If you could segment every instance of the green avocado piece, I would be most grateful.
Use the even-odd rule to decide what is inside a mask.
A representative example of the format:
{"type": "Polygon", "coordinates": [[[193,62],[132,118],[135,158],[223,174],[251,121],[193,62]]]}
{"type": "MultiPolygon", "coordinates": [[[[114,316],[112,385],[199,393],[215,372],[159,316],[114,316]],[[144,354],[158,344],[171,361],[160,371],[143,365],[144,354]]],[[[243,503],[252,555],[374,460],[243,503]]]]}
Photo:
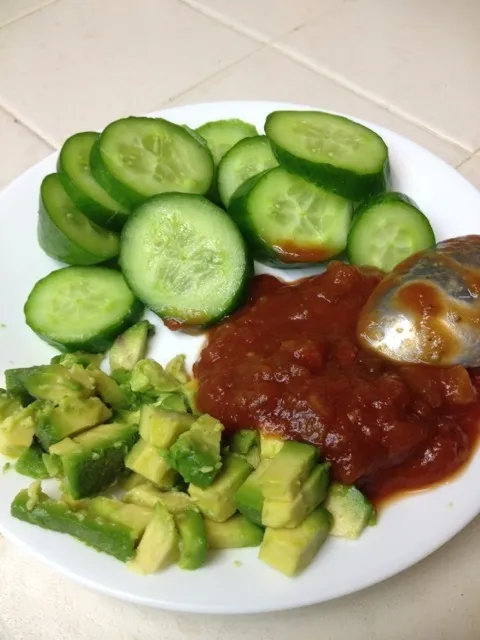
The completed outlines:
{"type": "Polygon", "coordinates": [[[52,358],[51,364],[59,364],[68,368],[74,365],[79,365],[85,368],[92,367],[99,368],[105,355],[101,353],[91,353],[80,351],[60,354],[52,358]]]}
{"type": "Polygon", "coordinates": [[[185,384],[189,382],[190,377],[187,372],[186,367],[186,356],[182,354],[176,356],[168,362],[165,368],[166,373],[173,377],[181,384],[185,384]]]}
{"type": "Polygon", "coordinates": [[[18,410],[4,419],[0,424],[0,453],[10,457],[20,457],[32,444],[35,431],[35,419],[40,403],[34,402],[26,407],[18,410]]]}
{"type": "Polygon", "coordinates": [[[169,449],[180,435],[188,430],[195,421],[195,417],[189,414],[172,412],[165,411],[161,408],[154,405],[144,405],[141,410],[140,425],[140,434],[143,439],[156,448],[169,449]]]}
{"type": "Polygon", "coordinates": [[[179,413],[187,413],[189,409],[185,398],[182,394],[178,393],[167,393],[163,394],[159,394],[158,398],[155,402],[155,406],[159,407],[167,411],[171,411],[179,413]]]}
{"type": "Polygon", "coordinates": [[[135,534],[129,526],[117,524],[106,520],[82,510],[73,511],[64,501],[56,501],[41,493],[34,501],[28,490],[24,488],[14,499],[11,506],[11,515],[16,518],[43,528],[71,535],[97,550],[111,555],[124,562],[135,556],[135,534]]]}
{"type": "Polygon", "coordinates": [[[329,482],[329,463],[317,464],[310,475],[300,489],[297,495],[293,500],[265,499],[262,512],[262,525],[274,528],[294,528],[300,525],[307,516],[320,504],[324,501],[327,495],[329,482]]]}
{"type": "Polygon", "coordinates": [[[252,467],[253,469],[257,469],[260,463],[261,458],[260,457],[260,448],[257,444],[250,449],[250,450],[245,457],[247,461],[252,467]]]}
{"type": "Polygon", "coordinates": [[[292,441],[287,441],[283,445],[279,452],[271,458],[271,462],[262,480],[262,490],[265,498],[278,499],[288,499],[292,500],[296,497],[301,486],[308,477],[313,469],[318,457],[318,451],[314,446],[292,441]]]}
{"type": "Polygon", "coordinates": [[[97,496],[87,501],[87,508],[89,513],[111,522],[125,526],[131,529],[134,538],[137,542],[143,534],[145,529],[153,515],[153,509],[148,507],[131,504],[126,504],[118,500],[102,496],[97,496]]]}
{"type": "Polygon", "coordinates": [[[89,366],[88,370],[95,382],[95,386],[96,392],[104,402],[116,410],[121,409],[125,409],[129,407],[132,396],[125,392],[116,381],[101,370],[100,369],[89,366]]]}
{"type": "Polygon", "coordinates": [[[23,406],[19,398],[4,390],[5,389],[0,389],[0,424],[7,418],[20,411],[23,406]]]}
{"type": "Polygon", "coordinates": [[[192,499],[186,494],[182,492],[173,490],[165,492],[161,491],[150,484],[145,483],[132,488],[124,495],[123,500],[127,502],[153,508],[156,504],[161,503],[172,513],[176,513],[188,509],[195,508],[192,499]]]}
{"type": "Polygon", "coordinates": [[[138,361],[133,370],[131,375],[130,382],[131,389],[136,393],[148,394],[153,397],[166,392],[173,392],[180,388],[180,383],[172,376],[166,373],[162,366],[157,362],[151,359],[143,359],[138,361]]]}
{"type": "Polygon", "coordinates": [[[155,329],[153,325],[146,320],[141,320],[128,329],[116,339],[110,350],[109,357],[111,371],[122,369],[129,371],[133,370],[138,361],[145,357],[149,336],[152,335],[155,329]]]}
{"type": "Polygon", "coordinates": [[[105,422],[111,417],[112,412],[99,398],[93,397],[82,399],[76,397],[66,396],[55,406],[51,403],[46,404],[36,414],[35,434],[44,449],[48,450],[50,446],[65,438],[78,434],[87,429],[105,422]]]}
{"type": "Polygon", "coordinates": [[[196,415],[200,415],[201,412],[199,411],[196,399],[199,387],[199,380],[193,379],[182,385],[181,390],[186,400],[188,407],[192,414],[196,415]]]}
{"type": "Polygon", "coordinates": [[[204,521],[207,537],[208,547],[212,549],[222,549],[252,547],[259,546],[263,540],[264,531],[261,527],[254,524],[240,514],[236,514],[224,522],[219,523],[205,518],[204,521]]]}
{"type": "Polygon", "coordinates": [[[197,419],[192,425],[189,430],[182,434],[178,438],[168,451],[167,456],[171,466],[177,470],[185,481],[202,488],[210,485],[222,466],[220,449],[223,426],[219,421],[206,414],[197,419]]]}
{"type": "Polygon", "coordinates": [[[98,494],[116,481],[125,468],[124,458],[139,437],[137,427],[120,423],[112,423],[95,427],[72,438],[66,438],[50,447],[49,454],[60,455],[67,489],[72,498],[76,500],[98,494]]]}
{"type": "Polygon", "coordinates": [[[332,520],[331,516],[325,508],[317,507],[297,528],[289,528],[275,529],[267,527],[258,557],[273,568],[290,577],[297,575],[311,563],[325,541],[330,531],[332,520]]]}
{"type": "Polygon", "coordinates": [[[236,492],[235,497],[235,504],[237,509],[249,520],[257,525],[262,525],[262,512],[264,503],[264,499],[262,485],[262,479],[270,465],[271,461],[268,459],[264,459],[259,462],[258,467],[250,474],[236,492]]]}
{"type": "Polygon", "coordinates": [[[179,536],[179,555],[178,564],[180,568],[187,570],[194,570],[199,568],[205,564],[207,555],[207,536],[203,517],[197,510],[189,508],[179,511],[173,515],[179,536]]]}
{"type": "Polygon", "coordinates": [[[277,436],[269,434],[260,433],[260,454],[261,458],[273,458],[276,454],[280,452],[285,442],[284,440],[277,436]]]}
{"type": "Polygon", "coordinates": [[[43,453],[42,458],[45,468],[50,478],[59,477],[63,474],[63,469],[60,457],[57,455],[43,453]]]}
{"type": "Polygon", "coordinates": [[[172,488],[175,481],[176,474],[166,458],[160,454],[158,450],[142,439],[140,439],[134,446],[126,457],[125,462],[126,467],[139,474],[152,482],[159,487],[167,490],[172,488]]]}
{"type": "Polygon", "coordinates": [[[333,517],[332,535],[352,539],[358,539],[367,525],[369,525],[375,515],[375,510],[373,504],[365,497],[363,493],[354,486],[333,482],[330,487],[325,505],[333,517]]]}
{"type": "Polygon", "coordinates": [[[130,569],[143,575],[153,573],[169,565],[177,560],[179,551],[179,540],[174,518],[162,504],[155,504],[153,515],[148,524],[137,548],[137,552],[134,560],[130,561],[128,565],[130,569]]]}
{"type": "MultiPolygon", "coordinates": [[[[17,398],[19,403],[24,406],[27,406],[32,403],[35,399],[27,390],[25,384],[28,377],[34,373],[42,370],[45,366],[31,366],[33,367],[9,369],[4,372],[6,389],[12,398],[17,398]]],[[[0,422],[2,418],[1,415],[1,399],[0,402],[0,422]]]]}
{"type": "Polygon", "coordinates": [[[58,403],[67,396],[84,399],[90,397],[95,392],[95,382],[91,375],[80,365],[75,364],[67,368],[59,364],[52,364],[39,369],[26,378],[25,383],[25,388],[30,395],[38,399],[52,401],[50,402],[58,403]]]}
{"type": "Polygon", "coordinates": [[[230,441],[230,451],[233,453],[237,453],[243,455],[247,455],[251,448],[258,444],[259,439],[257,431],[249,429],[240,429],[234,433],[230,441]]]}
{"type": "Polygon", "coordinates": [[[245,459],[235,454],[228,454],[224,459],[223,465],[221,470],[214,480],[211,485],[203,489],[191,484],[188,490],[195,504],[205,516],[212,520],[219,522],[224,522],[234,514],[236,510],[235,497],[236,492],[252,471],[251,467],[245,459]]]}
{"type": "Polygon", "coordinates": [[[15,463],[15,470],[21,474],[36,479],[45,479],[50,477],[43,459],[43,451],[40,445],[34,440],[29,448],[25,450],[15,463]]]}

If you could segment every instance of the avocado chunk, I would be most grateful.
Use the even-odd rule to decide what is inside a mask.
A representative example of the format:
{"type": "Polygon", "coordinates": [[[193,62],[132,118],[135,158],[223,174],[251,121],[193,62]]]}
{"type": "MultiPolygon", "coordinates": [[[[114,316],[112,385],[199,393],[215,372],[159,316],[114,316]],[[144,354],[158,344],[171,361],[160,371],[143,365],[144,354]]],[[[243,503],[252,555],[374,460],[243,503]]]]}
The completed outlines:
{"type": "Polygon", "coordinates": [[[257,469],[260,463],[261,458],[260,457],[260,448],[257,444],[250,449],[250,450],[245,457],[245,458],[250,465],[253,469],[257,469]]]}
{"type": "Polygon", "coordinates": [[[203,517],[197,510],[189,508],[175,513],[174,518],[179,537],[179,555],[178,564],[180,568],[187,570],[194,570],[200,568],[205,564],[207,555],[207,536],[203,517]]]}
{"type": "Polygon", "coordinates": [[[120,488],[127,492],[141,485],[147,485],[147,480],[141,475],[126,468],[126,476],[120,480],[119,484],[120,488]]]}
{"type": "Polygon", "coordinates": [[[79,365],[75,364],[67,368],[59,364],[54,364],[40,368],[25,379],[25,388],[30,395],[38,399],[50,401],[54,403],[58,403],[66,397],[87,398],[94,394],[95,386],[95,381],[87,371],[79,365]]]}
{"type": "Polygon", "coordinates": [[[114,523],[93,515],[83,510],[72,510],[64,501],[56,501],[41,493],[38,497],[33,499],[28,490],[24,488],[14,499],[11,506],[11,515],[20,520],[37,525],[43,528],[71,535],[97,550],[111,555],[124,562],[135,556],[135,534],[129,526],[114,523]]]}
{"type": "Polygon", "coordinates": [[[237,509],[250,521],[257,525],[262,525],[262,513],[264,501],[262,486],[262,481],[263,477],[272,462],[268,459],[262,459],[255,470],[247,478],[239,488],[235,495],[235,504],[237,509]]]}
{"type": "Polygon", "coordinates": [[[23,406],[19,398],[15,396],[3,389],[0,389],[0,424],[7,418],[11,416],[22,409],[23,406]]]}
{"type": "Polygon", "coordinates": [[[113,415],[111,411],[97,396],[84,399],[66,396],[55,406],[51,403],[45,404],[36,416],[35,434],[44,449],[48,450],[50,446],[70,436],[74,436],[87,429],[105,422],[113,415]]]}
{"type": "Polygon", "coordinates": [[[35,402],[19,410],[5,418],[0,424],[0,453],[10,457],[20,457],[31,445],[33,440],[35,429],[35,417],[39,407],[39,403],[35,402]]]}
{"type": "Polygon", "coordinates": [[[284,440],[277,436],[269,434],[260,433],[260,454],[261,458],[273,458],[276,454],[280,452],[285,442],[284,440]]]}
{"type": "Polygon", "coordinates": [[[43,451],[39,443],[34,440],[29,448],[25,450],[15,463],[15,469],[18,473],[36,479],[45,479],[50,477],[43,459],[43,451]]]}
{"type": "Polygon", "coordinates": [[[194,504],[190,496],[182,492],[174,491],[163,492],[148,483],[145,483],[131,489],[124,495],[123,500],[127,502],[153,508],[156,504],[161,503],[172,513],[177,513],[186,509],[194,508],[194,504]]]}
{"type": "Polygon", "coordinates": [[[165,368],[166,373],[173,377],[181,384],[186,384],[190,379],[186,369],[186,359],[185,355],[181,354],[176,356],[168,362],[165,368]]]}
{"type": "Polygon", "coordinates": [[[212,549],[227,549],[232,548],[255,547],[260,545],[264,534],[264,530],[250,521],[240,514],[236,514],[224,522],[220,523],[205,518],[204,521],[207,537],[208,547],[212,549]]]}
{"type": "Polygon", "coordinates": [[[333,518],[332,535],[352,539],[358,539],[365,528],[371,522],[375,515],[375,510],[373,504],[354,486],[335,482],[331,484],[325,504],[325,506],[331,514],[333,518]]]}
{"type": "Polygon", "coordinates": [[[229,454],[224,458],[223,467],[210,486],[202,489],[192,484],[189,487],[189,493],[195,504],[205,516],[212,520],[219,522],[224,522],[234,514],[236,510],[235,497],[236,492],[253,470],[246,460],[238,455],[234,454],[229,454]]]}
{"type": "Polygon", "coordinates": [[[179,541],[174,518],[162,504],[155,504],[153,515],[148,524],[137,548],[137,552],[134,560],[130,561],[128,566],[134,571],[141,574],[149,574],[161,569],[176,561],[178,557],[179,549],[179,541]]]}
{"type": "Polygon", "coordinates": [[[155,329],[153,325],[146,320],[142,320],[129,328],[116,339],[110,350],[109,357],[111,371],[122,369],[129,371],[133,370],[138,361],[145,357],[149,336],[152,335],[155,329]]]}
{"type": "Polygon", "coordinates": [[[181,385],[174,377],[166,373],[162,366],[157,362],[151,359],[141,359],[135,366],[132,372],[130,382],[131,389],[136,393],[147,394],[154,398],[159,394],[176,391],[181,385]]]}
{"type": "Polygon", "coordinates": [[[300,525],[307,516],[319,505],[324,501],[327,495],[329,480],[329,463],[315,465],[316,466],[298,492],[297,496],[292,500],[265,499],[262,512],[262,525],[274,528],[294,528],[300,525]]]}
{"type": "Polygon", "coordinates": [[[135,540],[139,540],[153,515],[153,509],[148,507],[131,504],[126,504],[118,500],[102,496],[97,496],[87,501],[87,508],[89,513],[111,522],[125,526],[131,529],[133,535],[135,540]]]}
{"type": "Polygon", "coordinates": [[[128,408],[132,400],[132,394],[127,393],[116,381],[98,368],[88,367],[88,371],[95,381],[95,386],[96,392],[105,403],[116,409],[123,409],[128,408]]]}
{"type": "Polygon", "coordinates": [[[127,456],[125,460],[125,464],[127,468],[141,475],[163,489],[171,489],[175,481],[176,473],[164,456],[160,455],[159,451],[148,443],[141,439],[136,443],[127,456]]]}
{"type": "Polygon", "coordinates": [[[293,500],[296,496],[301,486],[311,473],[316,462],[318,454],[317,449],[311,445],[301,443],[292,441],[287,441],[276,455],[270,460],[270,464],[265,474],[262,479],[262,490],[265,498],[278,499],[286,499],[293,500]]]}
{"type": "Polygon", "coordinates": [[[195,420],[194,416],[184,413],[168,412],[154,405],[144,405],[141,410],[140,421],[140,434],[143,439],[156,448],[169,449],[180,435],[189,430],[195,420]]]}
{"type": "Polygon", "coordinates": [[[199,411],[196,399],[198,391],[199,385],[199,380],[193,379],[186,383],[182,385],[181,390],[187,402],[188,407],[192,414],[196,415],[200,415],[201,412],[199,411]]]}
{"type": "Polygon", "coordinates": [[[71,496],[76,500],[99,493],[115,482],[124,470],[124,458],[138,438],[138,432],[136,427],[119,423],[112,423],[95,427],[86,432],[72,438],[66,438],[50,447],[49,452],[60,456],[67,489],[71,496]]]}
{"type": "Polygon", "coordinates": [[[197,419],[189,429],[179,437],[169,450],[167,455],[172,467],[178,471],[185,481],[199,487],[204,488],[210,485],[222,466],[220,449],[223,426],[219,421],[206,414],[197,419]]]}
{"type": "Polygon", "coordinates": [[[176,393],[169,393],[159,394],[158,398],[155,402],[155,406],[163,409],[166,411],[171,411],[179,413],[188,413],[189,408],[185,398],[182,394],[174,392],[176,393]]]}
{"type": "Polygon", "coordinates": [[[332,519],[328,511],[322,507],[317,507],[298,527],[291,529],[274,529],[267,526],[259,554],[259,559],[288,576],[293,577],[305,569],[312,561],[325,541],[330,531],[332,519]]]}
{"type": "MultiPolygon", "coordinates": [[[[5,378],[6,391],[13,397],[18,399],[19,403],[24,406],[27,406],[32,403],[35,399],[27,390],[25,384],[28,377],[32,374],[43,369],[45,366],[31,366],[33,367],[22,368],[18,368],[6,370],[4,374],[5,378]]],[[[0,411],[0,421],[1,419],[1,408],[0,411]]]]}
{"type": "Polygon", "coordinates": [[[63,469],[60,457],[57,455],[43,453],[42,458],[44,465],[49,477],[53,478],[56,477],[60,477],[63,473],[63,469]]]}
{"type": "Polygon", "coordinates": [[[237,453],[243,455],[247,455],[251,449],[253,447],[258,444],[258,432],[254,430],[248,429],[242,429],[235,431],[230,441],[230,451],[233,453],[237,453]]]}
{"type": "Polygon", "coordinates": [[[90,367],[99,368],[105,355],[101,353],[91,353],[80,351],[65,353],[56,356],[51,359],[51,364],[59,364],[68,368],[74,365],[79,365],[82,367],[86,368],[90,367]]]}

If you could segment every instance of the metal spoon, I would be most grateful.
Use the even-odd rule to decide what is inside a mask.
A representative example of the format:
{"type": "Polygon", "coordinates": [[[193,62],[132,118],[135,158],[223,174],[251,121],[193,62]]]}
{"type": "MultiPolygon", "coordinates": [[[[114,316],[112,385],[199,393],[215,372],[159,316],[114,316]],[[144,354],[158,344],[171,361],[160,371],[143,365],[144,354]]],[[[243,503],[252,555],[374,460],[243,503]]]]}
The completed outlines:
{"type": "Polygon", "coordinates": [[[379,355],[400,363],[421,363],[440,366],[462,365],[466,367],[480,367],[480,235],[471,235],[451,239],[439,243],[433,248],[414,255],[401,263],[381,281],[370,297],[361,313],[358,326],[358,336],[361,344],[379,355]]]}

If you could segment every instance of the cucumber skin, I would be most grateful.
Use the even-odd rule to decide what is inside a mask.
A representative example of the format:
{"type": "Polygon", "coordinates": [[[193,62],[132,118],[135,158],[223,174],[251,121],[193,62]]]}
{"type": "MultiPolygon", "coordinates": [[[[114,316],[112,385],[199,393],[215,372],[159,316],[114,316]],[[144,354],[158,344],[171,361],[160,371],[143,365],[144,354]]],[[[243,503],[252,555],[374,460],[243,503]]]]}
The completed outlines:
{"type": "Polygon", "coordinates": [[[279,145],[269,136],[268,127],[270,119],[275,113],[268,115],[265,124],[265,131],[279,164],[292,173],[299,175],[316,184],[339,195],[356,202],[360,202],[370,197],[385,191],[389,188],[390,180],[390,169],[388,155],[388,148],[386,159],[381,171],[363,175],[325,163],[315,163],[305,159],[297,157],[279,145]]]}
{"type": "MultiPolygon", "coordinates": [[[[107,126],[93,146],[91,151],[90,162],[90,167],[94,178],[111,196],[115,200],[120,204],[129,210],[134,209],[156,195],[150,196],[146,196],[126,185],[118,180],[109,171],[103,160],[101,150],[102,135],[107,131],[110,126],[115,125],[116,121],[107,126]]],[[[169,121],[159,118],[155,118],[177,129],[197,142],[203,148],[210,158],[212,169],[212,177],[209,185],[205,192],[206,194],[212,186],[214,178],[214,168],[213,157],[205,141],[198,135],[193,135],[192,130],[181,125],[177,125],[169,121]]],[[[124,120],[139,120],[140,118],[136,117],[131,117],[124,120]]],[[[146,120],[154,120],[151,118],[141,118],[146,120]]]]}
{"type": "Polygon", "coordinates": [[[24,307],[24,311],[26,323],[42,340],[55,347],[60,351],[65,353],[67,352],[84,351],[90,353],[104,353],[109,350],[117,336],[124,332],[129,327],[139,321],[143,315],[144,311],[144,305],[135,297],[128,315],[116,324],[109,327],[102,332],[87,340],[62,343],[50,338],[39,331],[36,330],[34,321],[29,318],[29,301],[37,286],[49,277],[50,273],[36,283],[28,297],[24,307]]]}

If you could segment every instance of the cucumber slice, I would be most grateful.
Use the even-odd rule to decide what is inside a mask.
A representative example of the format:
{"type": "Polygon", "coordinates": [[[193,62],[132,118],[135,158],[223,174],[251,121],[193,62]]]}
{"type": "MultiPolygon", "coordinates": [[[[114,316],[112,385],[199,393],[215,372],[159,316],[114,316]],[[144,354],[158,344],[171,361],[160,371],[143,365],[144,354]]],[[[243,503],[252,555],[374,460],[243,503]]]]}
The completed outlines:
{"type": "Polygon", "coordinates": [[[230,199],[238,187],[244,182],[253,176],[278,165],[278,163],[274,155],[269,142],[266,136],[255,136],[253,137],[245,138],[240,141],[225,154],[220,163],[218,169],[217,182],[220,199],[224,206],[228,207],[230,199]]]}
{"type": "Polygon", "coordinates": [[[379,135],[366,127],[347,118],[319,111],[279,111],[269,114],[266,120],[265,131],[279,162],[288,169],[346,198],[356,201],[360,201],[385,190],[387,186],[389,170],[387,146],[379,135]]]}
{"type": "Polygon", "coordinates": [[[39,215],[37,232],[39,244],[46,254],[53,258],[72,265],[90,265],[104,262],[119,254],[119,239],[117,235],[96,225],[78,210],[64,189],[58,174],[50,174],[43,179],[40,191],[39,215]]]}
{"type": "Polygon", "coordinates": [[[78,209],[94,222],[101,226],[115,231],[121,229],[126,220],[129,210],[114,200],[93,178],[90,167],[90,156],[92,147],[99,137],[97,132],[83,132],[74,135],[67,139],[61,149],[58,161],[58,170],[63,186],[78,209]]]}
{"type": "Polygon", "coordinates": [[[159,118],[130,117],[113,122],[105,128],[99,139],[93,146],[90,161],[93,176],[111,196],[128,208],[132,208],[141,204],[151,196],[166,192],[177,192],[203,194],[207,193],[213,180],[214,168],[213,158],[207,146],[183,127],[159,118]]]}
{"type": "Polygon", "coordinates": [[[107,351],[116,337],[131,325],[138,321],[143,312],[143,307],[130,290],[120,272],[104,267],[67,267],[52,272],[35,285],[28,298],[24,309],[26,321],[29,327],[43,339],[63,351],[84,351],[98,353],[107,351]]]}
{"type": "Polygon", "coordinates": [[[397,264],[416,252],[435,246],[436,242],[434,232],[426,216],[421,212],[413,201],[404,194],[393,192],[389,192],[375,197],[362,204],[356,211],[353,224],[349,234],[347,250],[349,262],[355,265],[366,265],[376,267],[385,271],[391,271],[397,264]]]}
{"type": "Polygon", "coordinates": [[[215,165],[218,165],[220,161],[227,151],[233,147],[236,143],[245,138],[258,135],[256,128],[251,124],[238,119],[228,119],[209,122],[196,129],[196,131],[207,143],[212,153],[215,165]]]}
{"type": "Polygon", "coordinates": [[[255,259],[266,264],[284,268],[301,267],[308,263],[319,263],[329,259],[345,250],[352,214],[352,205],[348,200],[329,192],[302,178],[277,167],[252,178],[239,187],[230,202],[229,213],[238,224],[251,247],[255,259]]]}
{"type": "Polygon", "coordinates": [[[245,299],[253,266],[240,232],[226,213],[203,197],[178,193],[161,195],[151,199],[136,210],[127,223],[123,231],[121,247],[120,264],[127,281],[137,296],[173,328],[188,325],[206,326],[220,319],[239,305],[245,299]]]}

